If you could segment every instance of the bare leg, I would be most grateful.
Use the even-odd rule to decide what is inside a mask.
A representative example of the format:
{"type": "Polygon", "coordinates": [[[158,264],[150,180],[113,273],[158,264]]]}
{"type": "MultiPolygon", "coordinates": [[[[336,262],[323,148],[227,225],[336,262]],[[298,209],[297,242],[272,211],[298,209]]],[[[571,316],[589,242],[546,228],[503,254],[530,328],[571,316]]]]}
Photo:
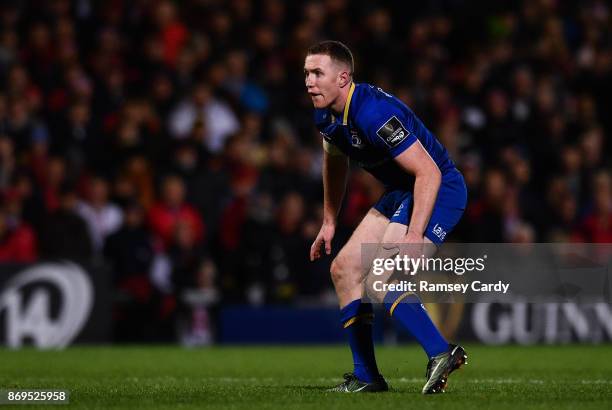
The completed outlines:
{"type": "MultiPolygon", "coordinates": [[[[408,257],[421,257],[422,254],[425,258],[433,256],[437,250],[437,248],[432,241],[425,237],[424,239],[425,243],[422,248],[412,245],[401,248],[402,242],[407,230],[407,226],[402,224],[391,222],[388,226],[383,236],[381,243],[372,259],[377,258],[384,259],[393,258],[398,255],[403,256],[406,252],[408,257]]],[[[374,281],[380,281],[384,283],[390,283],[394,281],[391,277],[395,271],[394,269],[385,272],[381,275],[372,275],[372,268],[371,266],[364,282],[365,291],[371,300],[382,303],[386,294],[382,292],[375,292],[373,286],[374,281]]]]}
{"type": "Polygon", "coordinates": [[[388,228],[389,224],[389,220],[373,207],[364,218],[354,232],[348,241],[333,261],[330,268],[332,280],[334,284],[339,300],[340,307],[343,307],[352,301],[362,297],[364,290],[363,278],[370,268],[371,262],[362,260],[362,244],[379,244],[388,228]]]}

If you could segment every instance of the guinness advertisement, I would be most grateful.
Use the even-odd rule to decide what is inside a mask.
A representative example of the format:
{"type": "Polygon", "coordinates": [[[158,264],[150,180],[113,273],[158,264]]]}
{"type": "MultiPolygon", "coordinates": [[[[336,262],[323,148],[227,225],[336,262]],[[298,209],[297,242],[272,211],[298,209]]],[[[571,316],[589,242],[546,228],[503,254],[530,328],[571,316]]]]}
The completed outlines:
{"type": "Polygon", "coordinates": [[[433,320],[440,325],[441,331],[451,340],[472,340],[487,344],[562,344],[575,342],[586,343],[600,343],[612,341],[612,305],[607,303],[532,303],[509,302],[505,303],[481,303],[429,304],[425,305],[433,320]]]}

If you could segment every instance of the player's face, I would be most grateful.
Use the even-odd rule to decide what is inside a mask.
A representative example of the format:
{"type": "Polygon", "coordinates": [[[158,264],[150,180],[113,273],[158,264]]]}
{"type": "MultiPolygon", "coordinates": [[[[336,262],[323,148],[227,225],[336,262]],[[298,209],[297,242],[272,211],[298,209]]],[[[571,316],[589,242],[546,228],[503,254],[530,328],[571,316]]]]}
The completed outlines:
{"type": "Polygon", "coordinates": [[[305,83],[307,91],[311,98],[315,108],[326,108],[332,105],[336,100],[340,93],[340,79],[341,67],[333,62],[331,58],[327,55],[314,54],[306,56],[304,67],[305,83]]]}

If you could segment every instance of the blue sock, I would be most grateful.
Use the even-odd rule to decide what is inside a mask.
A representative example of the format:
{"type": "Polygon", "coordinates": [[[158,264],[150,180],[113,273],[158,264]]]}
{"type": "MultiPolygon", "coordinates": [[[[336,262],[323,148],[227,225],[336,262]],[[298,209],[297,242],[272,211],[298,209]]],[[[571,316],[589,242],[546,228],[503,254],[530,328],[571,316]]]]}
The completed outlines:
{"type": "Polygon", "coordinates": [[[385,307],[396,320],[401,324],[403,328],[409,331],[423,348],[430,358],[448,350],[448,343],[440,333],[429,317],[427,312],[421,303],[417,295],[398,291],[396,292],[388,292],[384,300],[385,307]]]}
{"type": "Polygon", "coordinates": [[[372,382],[379,374],[375,358],[372,334],[373,309],[371,303],[364,303],[359,299],[351,302],[341,309],[341,321],[348,336],[354,364],[354,373],[358,379],[367,382],[372,382]]]}

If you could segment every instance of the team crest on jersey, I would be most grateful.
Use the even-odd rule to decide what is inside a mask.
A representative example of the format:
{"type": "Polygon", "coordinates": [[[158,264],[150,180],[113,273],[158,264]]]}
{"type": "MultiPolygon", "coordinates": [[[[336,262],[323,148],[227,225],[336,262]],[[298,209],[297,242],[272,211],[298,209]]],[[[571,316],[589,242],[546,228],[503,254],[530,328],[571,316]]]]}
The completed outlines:
{"type": "Polygon", "coordinates": [[[404,140],[411,134],[401,123],[395,116],[392,116],[385,124],[378,129],[377,134],[385,143],[391,147],[395,147],[404,140]]]}
{"type": "Polygon", "coordinates": [[[359,136],[357,131],[355,130],[350,130],[351,138],[351,145],[356,148],[361,149],[362,149],[366,146],[365,145],[362,140],[359,136]]]}

